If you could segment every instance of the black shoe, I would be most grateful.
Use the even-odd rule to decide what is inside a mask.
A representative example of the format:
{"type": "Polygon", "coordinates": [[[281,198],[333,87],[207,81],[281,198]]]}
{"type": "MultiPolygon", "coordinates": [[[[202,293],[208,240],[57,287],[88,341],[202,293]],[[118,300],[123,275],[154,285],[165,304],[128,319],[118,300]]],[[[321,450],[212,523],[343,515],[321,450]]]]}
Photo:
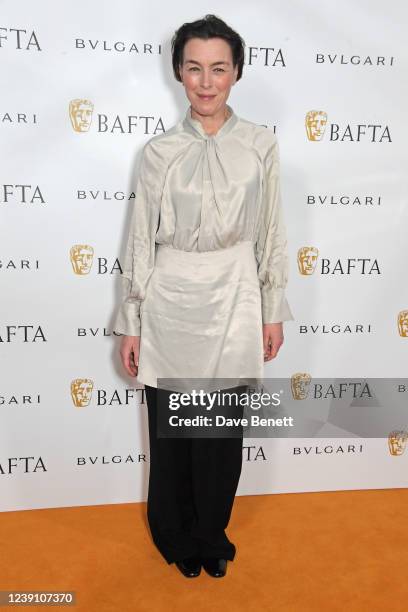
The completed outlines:
{"type": "Polygon", "coordinates": [[[178,568],[183,574],[184,576],[189,577],[196,577],[200,575],[201,569],[201,559],[197,557],[191,557],[178,561],[174,562],[178,568]]]}
{"type": "Polygon", "coordinates": [[[204,568],[209,575],[213,577],[224,577],[226,573],[227,567],[227,560],[220,558],[202,558],[202,564],[204,568]]]}

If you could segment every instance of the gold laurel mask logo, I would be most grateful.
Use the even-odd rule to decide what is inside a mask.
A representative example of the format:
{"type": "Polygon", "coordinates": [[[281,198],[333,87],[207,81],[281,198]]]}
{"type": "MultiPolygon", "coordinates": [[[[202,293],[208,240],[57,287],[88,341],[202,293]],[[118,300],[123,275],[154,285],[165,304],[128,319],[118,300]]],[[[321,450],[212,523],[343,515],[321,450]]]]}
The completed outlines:
{"type": "Polygon", "coordinates": [[[292,395],[295,400],[302,400],[308,398],[309,387],[311,382],[311,378],[310,374],[306,373],[294,373],[291,378],[291,387],[292,395]]]}
{"type": "Polygon", "coordinates": [[[92,267],[94,250],[92,246],[86,245],[73,245],[70,250],[70,258],[74,273],[78,275],[84,275],[89,273],[92,267]]]}
{"type": "Polygon", "coordinates": [[[400,336],[404,337],[408,337],[408,310],[403,310],[398,313],[398,329],[400,336]]]}
{"type": "Polygon", "coordinates": [[[389,433],[388,439],[388,443],[389,451],[392,456],[399,456],[403,454],[405,450],[408,436],[408,432],[404,430],[394,430],[389,433]]]}
{"type": "Polygon", "coordinates": [[[299,272],[303,275],[310,275],[314,273],[319,252],[316,247],[308,246],[307,248],[306,246],[299,249],[297,259],[299,272]]]}
{"type": "Polygon", "coordinates": [[[322,140],[324,134],[327,121],[327,113],[323,111],[312,110],[307,112],[305,119],[305,124],[307,136],[310,141],[318,141],[322,140]]]}
{"type": "Polygon", "coordinates": [[[83,379],[80,378],[72,380],[70,388],[71,388],[71,397],[75,407],[84,407],[89,405],[92,396],[93,386],[94,382],[90,379],[83,379]]]}
{"type": "Polygon", "coordinates": [[[89,129],[92,121],[92,117],[94,105],[90,100],[86,99],[74,99],[69,102],[69,115],[72,127],[77,132],[87,132],[89,129]]]}

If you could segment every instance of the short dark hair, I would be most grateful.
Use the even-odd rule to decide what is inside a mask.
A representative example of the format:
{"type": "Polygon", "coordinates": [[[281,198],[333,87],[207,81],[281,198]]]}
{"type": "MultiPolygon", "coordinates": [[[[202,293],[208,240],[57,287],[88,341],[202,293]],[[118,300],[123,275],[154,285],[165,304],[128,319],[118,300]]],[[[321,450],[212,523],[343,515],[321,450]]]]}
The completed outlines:
{"type": "Polygon", "coordinates": [[[229,26],[220,18],[212,14],[208,14],[203,18],[189,23],[185,23],[176,30],[171,41],[173,70],[176,80],[181,81],[181,77],[179,71],[179,66],[183,61],[183,55],[184,47],[187,41],[193,38],[200,38],[205,40],[217,37],[224,39],[229,44],[232,54],[234,69],[238,64],[237,81],[241,78],[244,64],[244,55],[245,43],[241,36],[229,26]]]}

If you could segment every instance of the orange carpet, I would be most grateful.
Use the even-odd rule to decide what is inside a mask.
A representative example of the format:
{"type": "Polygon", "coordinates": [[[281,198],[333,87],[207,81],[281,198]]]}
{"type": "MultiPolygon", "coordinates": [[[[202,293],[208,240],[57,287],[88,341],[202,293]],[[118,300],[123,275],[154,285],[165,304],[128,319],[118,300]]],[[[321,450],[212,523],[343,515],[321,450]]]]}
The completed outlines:
{"type": "MultiPolygon", "coordinates": [[[[52,608],[88,612],[197,611],[320,611],[363,612],[408,611],[407,569],[408,565],[408,489],[377,490],[265,495],[236,498],[227,534],[237,547],[236,559],[228,564],[227,577],[215,580],[203,571],[198,578],[186,579],[174,565],[166,564],[152,543],[146,521],[144,503],[9,512],[2,513],[0,590],[76,591],[77,605],[52,608]]],[[[45,606],[29,606],[29,610],[44,610],[45,606]]]]}

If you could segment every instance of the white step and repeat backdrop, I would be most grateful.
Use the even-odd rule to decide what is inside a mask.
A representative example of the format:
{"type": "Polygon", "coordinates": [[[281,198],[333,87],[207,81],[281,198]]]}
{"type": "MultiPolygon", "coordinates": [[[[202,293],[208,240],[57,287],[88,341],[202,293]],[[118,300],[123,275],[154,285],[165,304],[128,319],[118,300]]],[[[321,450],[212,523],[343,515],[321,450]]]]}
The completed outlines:
{"type": "MultiPolygon", "coordinates": [[[[276,129],[282,158],[282,187],[291,263],[287,295],[296,320],[285,325],[285,341],[278,358],[266,365],[265,376],[296,377],[405,377],[408,363],[407,202],[407,7],[404,1],[346,0],[340,4],[323,0],[259,0],[249,3],[221,0],[216,3],[178,1],[170,7],[160,2],[83,0],[78,4],[64,0],[2,0],[0,20],[0,158],[0,280],[1,284],[0,317],[0,507],[3,511],[25,509],[141,501],[146,500],[149,458],[144,387],[122,373],[118,357],[119,338],[112,334],[112,324],[120,297],[121,266],[141,148],[150,137],[168,129],[185,115],[188,103],[183,88],[171,75],[170,37],[181,24],[214,12],[242,34],[247,46],[243,79],[233,88],[229,102],[239,116],[276,129]]],[[[295,439],[245,439],[243,468],[238,495],[408,486],[408,457],[403,430],[397,444],[386,438],[322,437],[295,439]]]]}

